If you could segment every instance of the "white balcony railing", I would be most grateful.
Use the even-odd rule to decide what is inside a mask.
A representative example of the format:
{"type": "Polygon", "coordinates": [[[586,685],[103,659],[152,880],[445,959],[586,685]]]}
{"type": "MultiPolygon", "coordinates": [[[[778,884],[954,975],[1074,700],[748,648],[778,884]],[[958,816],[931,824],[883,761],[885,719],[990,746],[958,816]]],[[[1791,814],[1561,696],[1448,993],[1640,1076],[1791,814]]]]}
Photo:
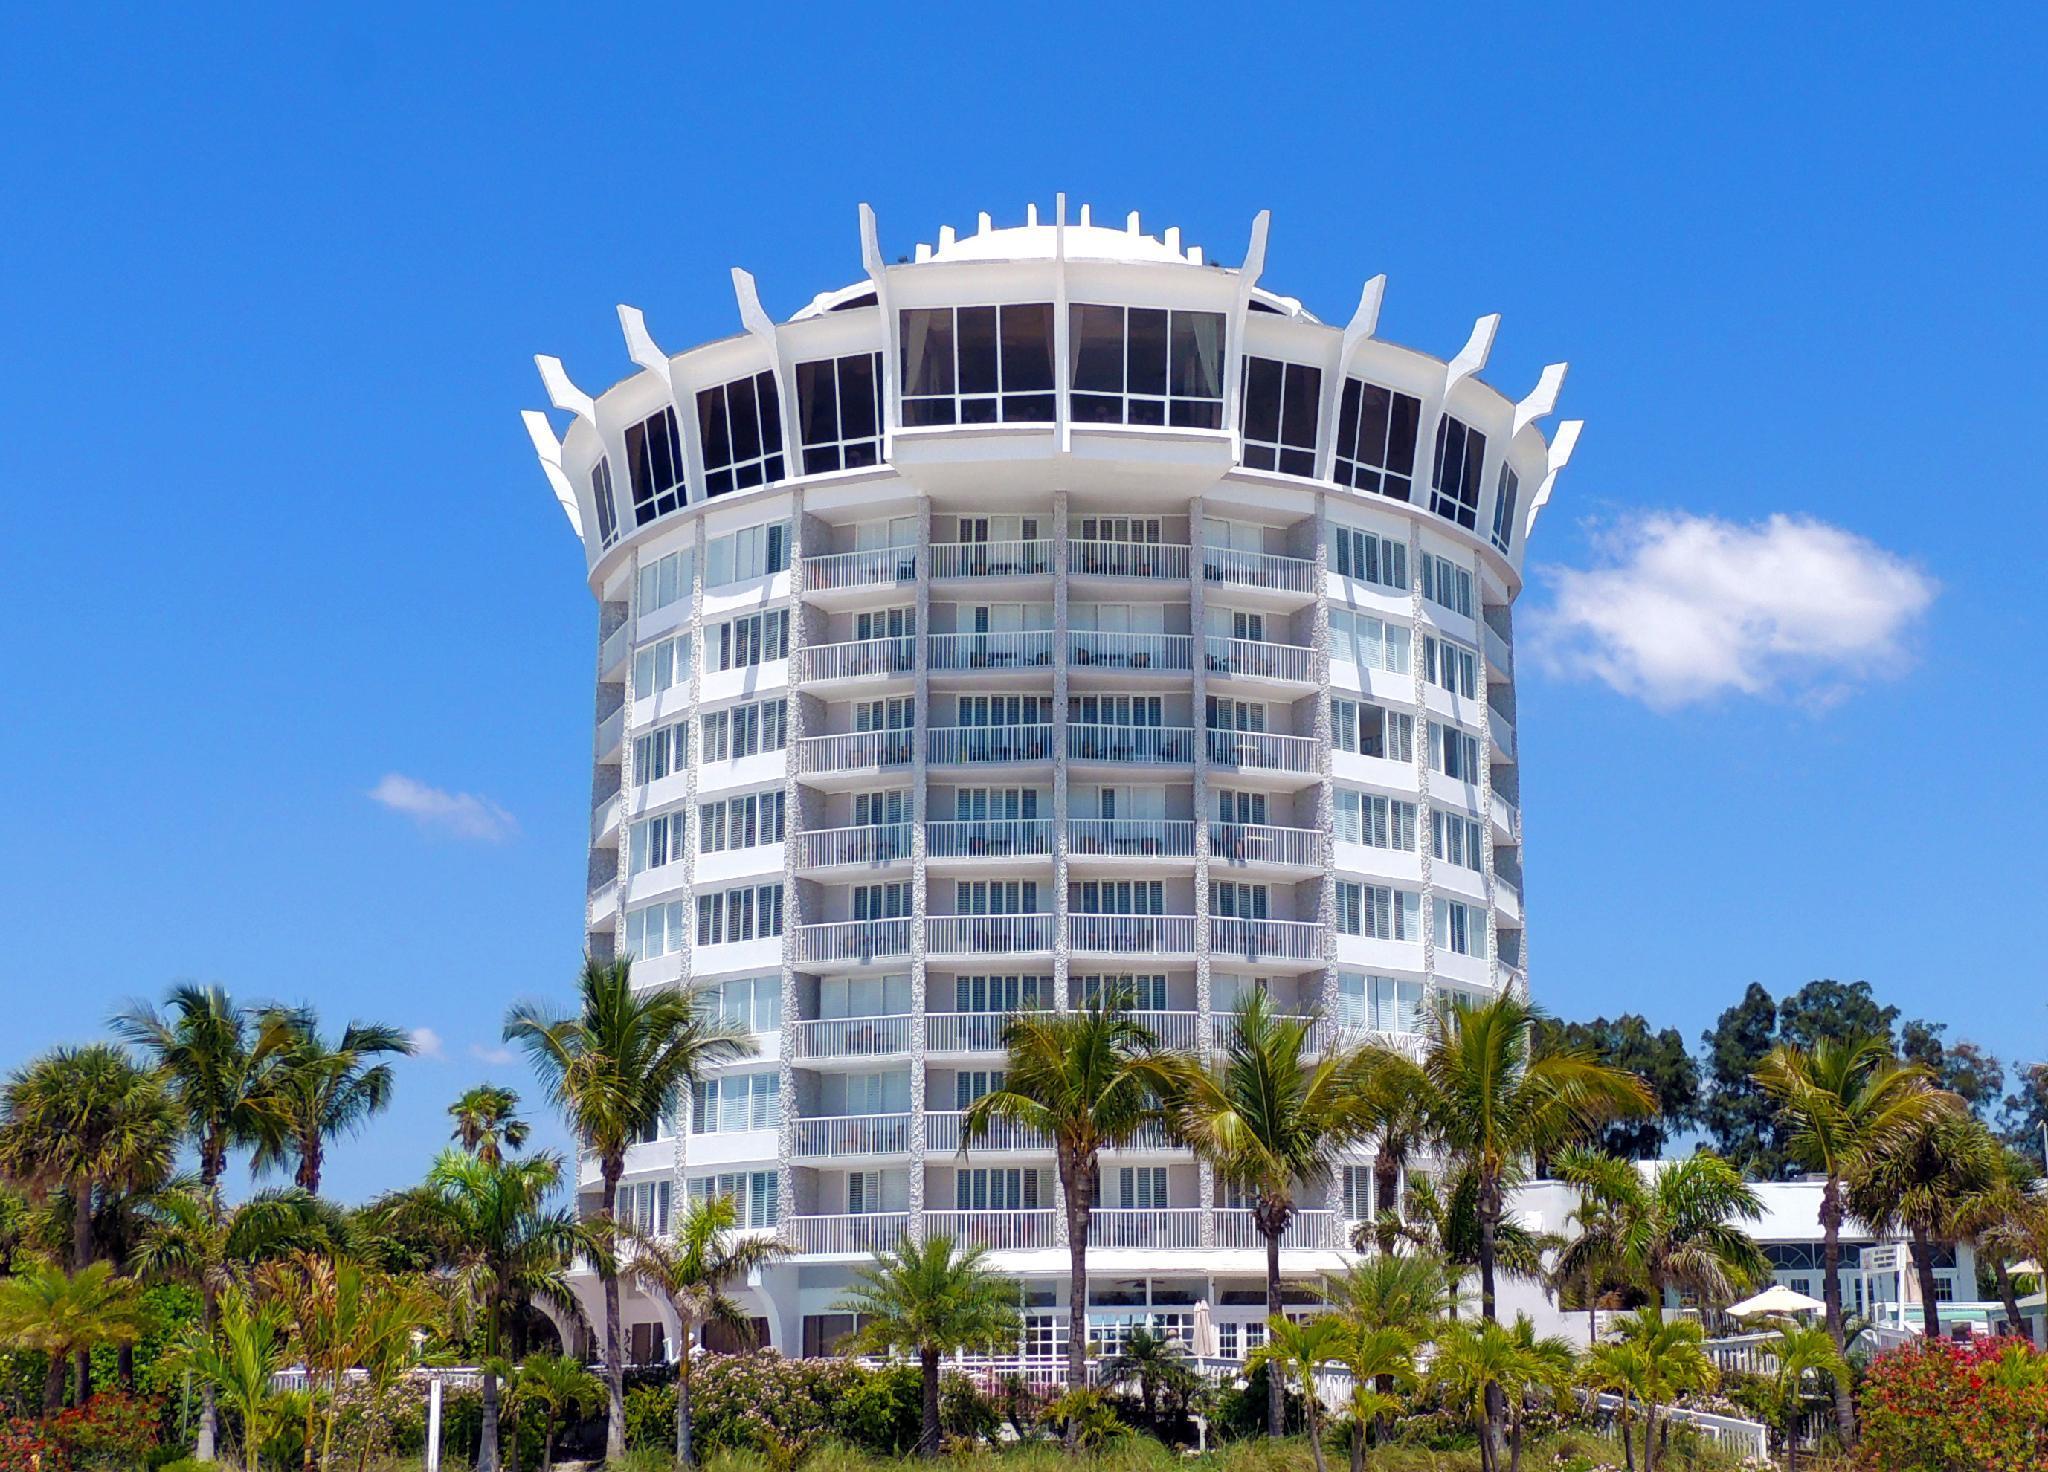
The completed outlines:
{"type": "Polygon", "coordinates": [[[1074,666],[1122,671],[1185,672],[1192,669],[1192,636],[1181,634],[1079,630],[1070,630],[1070,659],[1074,666]]]}
{"type": "Polygon", "coordinates": [[[1080,952],[1134,956],[1191,954],[1194,950],[1195,924],[1194,916],[1070,914],[1068,921],[1070,950],[1080,952]]]}
{"type": "Polygon", "coordinates": [[[887,586],[916,581],[916,549],[912,547],[894,547],[804,557],[802,567],[805,591],[824,592],[875,586],[887,586]]]}
{"type": "Polygon", "coordinates": [[[1051,855],[1053,847],[1053,823],[1047,818],[1022,819],[974,819],[931,822],[926,825],[927,855],[931,858],[1001,858],[1051,855]]]}
{"type": "Polygon", "coordinates": [[[1076,541],[1068,543],[1069,573],[1078,576],[1127,577],[1155,580],[1185,580],[1189,577],[1190,550],[1186,545],[1103,541],[1076,541]]]}
{"type": "Polygon", "coordinates": [[[906,1213],[869,1213],[871,1214],[795,1216],[783,1218],[780,1229],[783,1239],[794,1252],[800,1254],[871,1254],[893,1248],[905,1233],[909,1219],[906,1213]]]}
{"type": "Polygon", "coordinates": [[[801,1020],[795,1026],[795,1057],[807,1059],[869,1058],[900,1055],[910,1052],[913,1018],[908,1015],[801,1020]]]}
{"type": "Polygon", "coordinates": [[[806,831],[790,835],[789,841],[794,847],[794,863],[800,868],[851,866],[879,866],[913,857],[913,824],[896,823],[806,831]]]}
{"type": "Polygon", "coordinates": [[[1022,952],[1043,952],[1053,950],[1055,916],[1048,914],[1013,914],[1005,915],[950,916],[930,917],[927,921],[927,951],[934,955],[1001,955],[1022,952]]]}
{"type": "MultiPolygon", "coordinates": [[[[1044,1133],[1007,1119],[991,1120],[987,1132],[973,1141],[967,1148],[979,1150],[1033,1151],[1051,1149],[1051,1141],[1044,1133]]],[[[932,1154],[960,1151],[965,1139],[965,1113],[961,1111],[927,1112],[926,1119],[927,1149],[932,1154]]]]}
{"type": "MultiPolygon", "coordinates": [[[[1287,1020],[1311,1023],[1304,1033],[1303,1044],[1305,1053],[1319,1053],[1326,1047],[1333,1035],[1328,1022],[1302,1014],[1276,1014],[1287,1020]]],[[[1226,1051],[1236,1042],[1238,1035],[1237,1019],[1234,1014],[1218,1013],[1211,1016],[1211,1039],[1213,1047],[1219,1051],[1226,1051]]]]}
{"type": "Polygon", "coordinates": [[[1210,949],[1212,956],[1234,956],[1250,961],[1284,960],[1313,961],[1322,956],[1323,927],[1315,923],[1212,915],[1210,922],[1210,949]]]}
{"type": "Polygon", "coordinates": [[[1212,822],[1209,826],[1209,842],[1212,859],[1223,864],[1252,864],[1310,868],[1321,867],[1321,836],[1318,830],[1267,825],[1212,822]]]}
{"type": "Polygon", "coordinates": [[[1053,543],[1048,539],[985,542],[942,543],[931,546],[933,578],[1040,576],[1051,573],[1053,564],[1053,543]]]}
{"type": "Polygon", "coordinates": [[[1207,639],[1207,669],[1213,675],[1309,684],[1315,684],[1319,678],[1316,650],[1308,647],[1211,636],[1207,639]]]}
{"type": "Polygon", "coordinates": [[[1518,832],[1518,807],[1503,794],[1497,791],[1490,794],[1490,810],[1493,824],[1511,838],[1518,832]]]}
{"type": "Polygon", "coordinates": [[[842,731],[833,736],[807,736],[795,744],[796,770],[808,776],[821,776],[833,772],[870,772],[892,767],[907,767],[917,759],[917,734],[911,731],[842,731]]]}
{"type": "Polygon", "coordinates": [[[993,1251],[1053,1248],[1058,1242],[1057,1211],[1042,1210],[978,1210],[928,1211],[923,1219],[926,1238],[945,1236],[963,1247],[982,1247],[993,1251]]]}
{"type": "Polygon", "coordinates": [[[1317,747],[1313,738],[1271,733],[1213,729],[1207,731],[1209,758],[1213,765],[1242,770],[1268,770],[1308,774],[1316,771],[1317,747]]]}
{"type": "Polygon", "coordinates": [[[939,672],[1005,670],[1050,667],[1053,661],[1054,635],[1051,629],[933,634],[930,639],[930,669],[939,672]]]}
{"type": "Polygon", "coordinates": [[[1159,1047],[1178,1052],[1192,1052],[1197,1048],[1200,1028],[1200,1013],[1191,1011],[1158,1011],[1144,1010],[1131,1013],[1133,1020],[1151,1034],[1159,1047]]]}
{"type": "Polygon", "coordinates": [[[1188,765],[1194,757],[1194,730],[1187,727],[1104,725],[1070,725],[1068,731],[1068,753],[1070,760],[1094,761],[1150,765],[1188,765]]]}
{"type": "Polygon", "coordinates": [[[1007,1049],[1006,1037],[1008,1028],[1014,1017],[1040,1015],[1030,1010],[1015,1012],[985,1013],[929,1013],[926,1018],[928,1051],[945,1053],[962,1052],[1001,1052],[1007,1049]]]}
{"type": "MultiPolygon", "coordinates": [[[[1280,1240],[1282,1248],[1309,1249],[1335,1249],[1344,1246],[1342,1225],[1337,1213],[1320,1210],[1297,1211],[1282,1234],[1280,1240]]],[[[1266,1241],[1259,1231],[1253,1210],[1220,1208],[1215,1213],[1217,1247],[1221,1249],[1263,1249],[1266,1241]]]]}
{"type": "Polygon", "coordinates": [[[1315,591],[1315,563],[1311,560],[1277,555],[1205,546],[1203,553],[1204,575],[1208,582],[1223,585],[1307,594],[1315,591]]]}
{"type": "Polygon", "coordinates": [[[885,637],[811,646],[797,650],[795,658],[795,671],[797,679],[813,681],[842,680],[911,673],[915,662],[915,639],[908,637],[885,637]]]}
{"type": "Polygon", "coordinates": [[[929,731],[928,758],[934,764],[1006,763],[1048,761],[1053,755],[1053,726],[1049,724],[1014,726],[939,727],[929,731]]]}
{"type": "Polygon", "coordinates": [[[807,1158],[839,1156],[881,1155],[907,1153],[910,1147],[912,1115],[906,1113],[803,1117],[795,1121],[795,1155],[807,1158]]]}
{"type": "Polygon", "coordinates": [[[1203,1212],[1198,1208],[1108,1209],[1097,1208],[1090,1213],[1090,1247],[1121,1248],[1195,1249],[1201,1246],[1203,1212]]]}
{"type": "Polygon", "coordinates": [[[794,960],[800,964],[863,964],[909,956],[912,920],[905,918],[803,924],[795,930],[794,960]]]}
{"type": "Polygon", "coordinates": [[[1195,847],[1195,824],[1190,820],[1143,818],[1068,819],[1067,841],[1070,854],[1090,856],[1192,858],[1195,847]]]}

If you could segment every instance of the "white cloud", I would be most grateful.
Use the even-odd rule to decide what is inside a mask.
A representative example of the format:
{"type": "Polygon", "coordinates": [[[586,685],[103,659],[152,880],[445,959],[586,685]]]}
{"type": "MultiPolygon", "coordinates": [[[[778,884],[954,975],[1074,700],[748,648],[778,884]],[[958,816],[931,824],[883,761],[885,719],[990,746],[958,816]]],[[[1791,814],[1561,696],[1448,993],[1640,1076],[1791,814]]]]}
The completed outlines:
{"type": "Polygon", "coordinates": [[[409,817],[423,829],[439,831],[461,839],[496,842],[510,838],[517,830],[517,823],[510,813],[491,800],[472,794],[447,792],[398,773],[388,773],[368,794],[374,802],[409,817]]]}
{"type": "Polygon", "coordinates": [[[411,1030],[410,1037],[417,1057],[435,1061],[444,1061],[446,1056],[444,1041],[434,1029],[427,1027],[420,1027],[411,1030]]]}
{"type": "Polygon", "coordinates": [[[1859,683],[1900,673],[1912,663],[1910,636],[1938,592],[1938,583],[1912,564],[1860,536],[1816,520],[1779,515],[1750,526],[1675,511],[1633,518],[1597,536],[1595,567],[1540,569],[1555,597],[1530,615],[1529,646],[1543,666],[1569,676],[1595,678],[1662,711],[1730,693],[1824,705],[1842,697],[1859,683]]]}
{"type": "Polygon", "coordinates": [[[493,1066],[506,1066],[516,1062],[516,1055],[508,1048],[502,1046],[490,1047],[479,1044],[471,1044],[469,1048],[470,1055],[477,1060],[493,1066]]]}

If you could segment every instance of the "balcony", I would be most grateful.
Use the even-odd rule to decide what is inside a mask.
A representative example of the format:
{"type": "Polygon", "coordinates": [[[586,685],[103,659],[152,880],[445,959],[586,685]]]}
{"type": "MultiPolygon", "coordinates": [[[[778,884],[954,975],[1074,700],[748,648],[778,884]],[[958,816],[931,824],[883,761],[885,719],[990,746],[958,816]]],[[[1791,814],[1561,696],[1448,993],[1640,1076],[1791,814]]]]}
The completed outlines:
{"type": "Polygon", "coordinates": [[[615,792],[598,804],[594,810],[592,822],[592,837],[594,842],[601,842],[619,828],[622,813],[623,799],[622,794],[615,792]]]}
{"type": "Polygon", "coordinates": [[[926,825],[927,856],[933,860],[960,859],[997,859],[1050,856],[1053,849],[1053,825],[1051,819],[974,819],[931,822],[926,825]]]}
{"type": "Polygon", "coordinates": [[[1490,813],[1498,842],[1518,843],[1519,825],[1519,807],[1498,791],[1490,794],[1490,813]]]}
{"type": "Polygon", "coordinates": [[[625,721],[625,709],[622,705],[598,723],[596,735],[596,754],[600,761],[616,758],[621,748],[625,721]]]}
{"type": "Polygon", "coordinates": [[[1058,1213],[1054,1210],[955,1210],[925,1212],[924,1223],[926,1237],[946,1236],[964,1248],[979,1247],[994,1251],[1046,1249],[1058,1246],[1058,1213]]]}
{"type": "Polygon", "coordinates": [[[798,832],[790,836],[795,866],[801,870],[843,867],[882,867],[898,861],[908,861],[913,855],[914,831],[910,823],[895,823],[798,832]]]}
{"type": "Polygon", "coordinates": [[[839,591],[873,587],[890,587],[916,580],[916,550],[913,546],[855,551],[804,558],[802,564],[803,585],[806,593],[839,591]]]}
{"type": "Polygon", "coordinates": [[[1494,905],[1502,924],[1519,926],[1522,922],[1522,899],[1519,887],[1512,882],[1497,875],[1494,894],[1494,905]]]}
{"type": "Polygon", "coordinates": [[[1491,671],[1497,671],[1504,680],[1513,676],[1513,660],[1511,646],[1489,625],[1484,626],[1484,642],[1486,661],[1491,671]]]}
{"type": "MultiPolygon", "coordinates": [[[[1303,1046],[1305,1053],[1319,1053],[1330,1044],[1333,1034],[1328,1024],[1322,1019],[1303,1014],[1276,1014],[1284,1020],[1311,1024],[1304,1033],[1303,1046]]],[[[1230,1013],[1214,1013],[1210,1019],[1211,1039],[1212,1047],[1219,1052],[1225,1052],[1234,1045],[1238,1036],[1237,1017],[1230,1013]]]]}
{"type": "Polygon", "coordinates": [[[1049,761],[1053,754],[1053,725],[1047,724],[1015,726],[940,727],[929,730],[928,759],[934,765],[997,765],[1049,761]]]}
{"type": "Polygon", "coordinates": [[[1264,868],[1317,869],[1322,867],[1321,834],[1318,830],[1267,825],[1210,822],[1208,832],[1212,861],[1233,867],[1264,868]]]}
{"type": "Polygon", "coordinates": [[[1132,1019],[1153,1036],[1159,1047],[1176,1052],[1191,1053],[1197,1049],[1200,1032],[1200,1013],[1191,1011],[1148,1011],[1131,1012],[1132,1019]]]}
{"type": "Polygon", "coordinates": [[[630,655],[632,642],[630,624],[623,623],[601,640],[599,655],[599,676],[600,680],[616,676],[630,655]]]}
{"type": "Polygon", "coordinates": [[[587,902],[586,922],[587,928],[595,928],[610,924],[619,911],[621,885],[617,878],[613,878],[590,890],[587,902]]]}
{"type": "Polygon", "coordinates": [[[912,1116],[908,1113],[803,1117],[795,1121],[794,1156],[808,1159],[847,1156],[899,1155],[909,1153],[912,1116]]]}
{"type": "Polygon", "coordinates": [[[1042,1012],[1026,1010],[1017,1012],[963,1013],[927,1013],[927,1051],[931,1053],[993,1053],[1007,1051],[1006,1035],[1009,1025],[1016,1017],[1050,1015],[1042,1012]]]}
{"type": "Polygon", "coordinates": [[[795,652],[793,666],[796,679],[810,682],[851,680],[912,673],[915,661],[915,639],[907,637],[887,637],[804,647],[795,652]]]}
{"type": "Polygon", "coordinates": [[[902,1015],[798,1021],[795,1027],[795,1058],[811,1060],[879,1058],[906,1054],[910,1051],[913,1017],[902,1015]]]}
{"type": "Polygon", "coordinates": [[[897,918],[800,925],[794,932],[794,962],[800,965],[864,965],[908,958],[911,948],[911,919],[897,918]]]}
{"type": "Polygon", "coordinates": [[[879,771],[910,766],[915,759],[915,735],[909,728],[823,735],[803,738],[792,747],[797,772],[802,775],[831,775],[879,771]]]}
{"type": "Polygon", "coordinates": [[[1210,952],[1213,957],[1234,957],[1253,962],[1318,962],[1322,959],[1324,928],[1316,923],[1212,915],[1210,922],[1210,952]]]}
{"type": "MultiPolygon", "coordinates": [[[[990,1121],[989,1130],[967,1147],[979,1151],[1042,1151],[1052,1149],[1051,1140],[1041,1132],[1005,1118],[990,1121]]],[[[929,1155],[961,1151],[965,1137],[965,1113],[960,1110],[926,1113],[926,1141],[929,1155]]]]}
{"type": "Polygon", "coordinates": [[[1195,825],[1193,821],[1144,818],[1068,819],[1067,844],[1071,857],[1155,858],[1193,858],[1195,847],[1195,825]]]}
{"type": "Polygon", "coordinates": [[[1209,636],[1206,641],[1207,669],[1212,676],[1291,684],[1318,684],[1321,678],[1317,651],[1309,647],[1209,636]]]}
{"type": "Polygon", "coordinates": [[[1075,953],[1132,957],[1193,954],[1195,938],[1194,916],[1069,914],[1069,949],[1075,953]]]}
{"type": "Polygon", "coordinates": [[[907,1229],[909,1218],[906,1213],[872,1213],[868,1214],[784,1217],[779,1232],[794,1253],[801,1255],[868,1255],[895,1247],[907,1229]]]}
{"type": "Polygon", "coordinates": [[[1316,593],[1315,561],[1277,555],[1211,547],[1203,548],[1203,577],[1208,583],[1228,587],[1306,595],[1316,593]]]}
{"type": "Polygon", "coordinates": [[[1192,764],[1194,756],[1194,731],[1187,727],[1101,725],[1070,725],[1068,729],[1068,755],[1070,760],[1153,766],[1192,764]]]}
{"type": "Polygon", "coordinates": [[[1002,672],[1023,669],[1050,669],[1053,660],[1054,636],[1051,629],[933,634],[930,638],[930,669],[936,673],[967,672],[1002,672]]]}
{"type": "MultiPolygon", "coordinates": [[[[1312,1249],[1335,1250],[1345,1246],[1344,1225],[1338,1213],[1328,1211],[1297,1211],[1282,1234],[1280,1244],[1283,1249],[1312,1249]]],[[[1254,1212],[1248,1209],[1219,1208],[1215,1213],[1216,1245],[1219,1249],[1264,1249],[1265,1239],[1258,1229],[1254,1212]]]]}
{"type": "Polygon", "coordinates": [[[1053,543],[1048,539],[934,544],[931,549],[933,579],[974,578],[1039,577],[1049,575],[1053,569],[1053,543]]]}
{"type": "Polygon", "coordinates": [[[1317,744],[1312,738],[1261,732],[1212,729],[1207,732],[1209,760],[1213,766],[1242,771],[1269,771],[1315,776],[1319,769],[1317,744]]]}
{"type": "Polygon", "coordinates": [[[1192,671],[1192,637],[1188,635],[1145,632],[1069,630],[1070,660],[1075,668],[1122,673],[1177,674],[1192,671]]]}
{"type": "Polygon", "coordinates": [[[1069,574],[1080,577],[1134,578],[1150,580],[1188,580],[1191,550],[1186,545],[1100,541],[1075,541],[1068,544],[1069,574]]]}
{"type": "Polygon", "coordinates": [[[974,956],[1007,955],[1023,952],[1050,952],[1053,948],[1055,917],[1050,914],[1013,914],[1001,915],[945,916],[927,918],[927,952],[934,956],[974,956]]]}
{"type": "Polygon", "coordinates": [[[1492,760],[1499,762],[1512,762],[1515,758],[1515,723],[1497,710],[1489,703],[1486,708],[1486,732],[1493,740],[1492,760]]]}
{"type": "Polygon", "coordinates": [[[1141,1209],[1093,1209],[1090,1214],[1090,1246],[1103,1248],[1198,1249],[1202,1246],[1202,1212],[1199,1207],[1141,1209]]]}

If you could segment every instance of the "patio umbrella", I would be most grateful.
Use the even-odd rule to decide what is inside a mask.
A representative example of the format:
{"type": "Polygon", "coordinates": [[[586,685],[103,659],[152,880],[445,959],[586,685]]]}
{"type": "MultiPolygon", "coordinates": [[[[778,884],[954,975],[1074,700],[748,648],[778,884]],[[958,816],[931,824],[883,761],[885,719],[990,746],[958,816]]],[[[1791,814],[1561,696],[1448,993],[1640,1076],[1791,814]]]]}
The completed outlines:
{"type": "Polygon", "coordinates": [[[1194,1309],[1191,1339],[1191,1351],[1197,1358],[1214,1358],[1218,1351],[1211,1309],[1207,1299],[1197,1301],[1194,1309]]]}
{"type": "Polygon", "coordinates": [[[1778,1283],[1756,1295],[1731,1306],[1728,1311],[1732,1316],[1743,1317],[1771,1314],[1791,1314],[1824,1311],[1825,1303],[1778,1283]]]}

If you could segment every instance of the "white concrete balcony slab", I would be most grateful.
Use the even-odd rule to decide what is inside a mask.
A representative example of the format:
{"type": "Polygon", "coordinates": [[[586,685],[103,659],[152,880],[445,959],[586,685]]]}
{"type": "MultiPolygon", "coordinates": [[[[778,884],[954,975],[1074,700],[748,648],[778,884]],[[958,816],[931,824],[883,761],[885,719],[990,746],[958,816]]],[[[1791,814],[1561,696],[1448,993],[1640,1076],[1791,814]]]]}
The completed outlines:
{"type": "Polygon", "coordinates": [[[1516,760],[1516,731],[1514,723],[1510,718],[1489,704],[1487,722],[1491,745],[1491,760],[1509,762],[1516,760]]]}
{"type": "Polygon", "coordinates": [[[1490,676],[1496,674],[1503,680],[1511,679],[1513,674],[1513,657],[1510,645],[1489,625],[1485,625],[1483,643],[1490,676]]]}
{"type": "Polygon", "coordinates": [[[1519,811],[1517,806],[1499,792],[1492,792],[1490,796],[1490,813],[1496,842],[1515,843],[1519,841],[1519,811]]]}
{"type": "Polygon", "coordinates": [[[1053,542],[1049,539],[986,542],[938,543],[931,546],[933,580],[965,578],[1033,578],[1049,576],[1053,570],[1053,542]]]}
{"type": "Polygon", "coordinates": [[[1093,1209],[1090,1214],[1090,1247],[1187,1250],[1201,1248],[1203,1211],[1198,1207],[1142,1209],[1093,1209]]]}
{"type": "Polygon", "coordinates": [[[1067,822],[1067,844],[1070,860],[1193,859],[1196,830],[1194,821],[1157,818],[1070,818],[1067,822]]]}
{"type": "Polygon", "coordinates": [[[1053,753],[1053,725],[1049,723],[1032,725],[947,727],[932,728],[928,733],[928,759],[932,764],[946,766],[962,765],[990,767],[1051,761],[1053,753]]]}
{"type": "Polygon", "coordinates": [[[929,669],[934,673],[994,673],[1051,668],[1054,655],[1054,631],[1050,629],[934,634],[929,637],[929,669]]]}
{"type": "Polygon", "coordinates": [[[795,1121],[794,1155],[800,1158],[863,1157],[907,1154],[910,1148],[912,1115],[905,1113],[805,1117],[795,1121]]]}
{"type": "Polygon", "coordinates": [[[1496,876],[1494,897],[1495,907],[1503,924],[1522,924],[1523,914],[1521,891],[1514,883],[1496,876]]]}
{"type": "Polygon", "coordinates": [[[793,846],[793,861],[797,869],[807,871],[834,868],[882,868],[911,862],[914,846],[914,825],[905,822],[808,831],[792,834],[787,841],[793,846]]]}
{"type": "Polygon", "coordinates": [[[1282,870],[1320,870],[1322,866],[1322,835],[1318,830],[1260,824],[1210,822],[1208,832],[1211,863],[1233,869],[1282,870]]]}
{"type": "Polygon", "coordinates": [[[1077,955],[1123,957],[1192,956],[1195,946],[1195,916],[1072,914],[1068,916],[1069,951],[1077,955]]]}
{"type": "Polygon", "coordinates": [[[595,928],[612,923],[619,910],[621,891],[620,880],[613,878],[591,890],[588,897],[586,915],[588,928],[595,928]]]}
{"type": "Polygon", "coordinates": [[[1235,771],[1264,771],[1306,776],[1317,775],[1317,745],[1313,738],[1271,733],[1213,729],[1206,732],[1210,763],[1215,766],[1235,771]]]}
{"type": "Polygon", "coordinates": [[[593,812],[592,827],[592,842],[601,843],[616,835],[620,827],[623,810],[623,794],[615,792],[598,804],[593,812]]]}
{"type": "Polygon", "coordinates": [[[621,678],[632,650],[631,624],[623,623],[601,641],[599,655],[599,680],[605,680],[621,678]]]}
{"type": "Polygon", "coordinates": [[[909,729],[897,729],[809,736],[795,743],[792,752],[799,775],[824,776],[853,775],[911,767],[915,757],[915,734],[909,729]]]}
{"type": "Polygon", "coordinates": [[[1058,1212],[1050,1209],[1026,1210],[970,1210],[928,1211],[923,1215],[926,1239],[939,1236],[950,1238],[962,1248],[979,1247],[994,1251],[1047,1249],[1058,1245],[1058,1212]]]}
{"type": "MultiPolygon", "coordinates": [[[[977,1151],[1039,1152],[1051,1150],[1051,1139],[1042,1132],[1005,1119],[991,1120],[988,1131],[965,1147],[977,1151]]],[[[964,1111],[931,1111],[926,1114],[926,1139],[928,1156],[960,1151],[966,1139],[964,1111]]]]}
{"type": "Polygon", "coordinates": [[[798,1021],[794,1027],[795,1058],[809,1060],[874,1059],[905,1055],[911,1051],[914,1018],[907,1014],[798,1021]]]}
{"type": "Polygon", "coordinates": [[[867,1256],[894,1248],[905,1233],[909,1220],[908,1213],[884,1213],[793,1216],[783,1217],[779,1234],[796,1255],[867,1256]]]}
{"type": "Polygon", "coordinates": [[[1068,729],[1068,756],[1070,761],[1159,767],[1192,765],[1194,757],[1194,730],[1190,727],[1102,725],[1070,725],[1068,729]]]}
{"type": "Polygon", "coordinates": [[[1189,577],[1190,547],[1179,544],[1096,541],[1073,541],[1068,544],[1068,570],[1071,577],[1186,581],[1189,577]]]}
{"type": "Polygon", "coordinates": [[[911,920],[906,917],[821,923],[798,926],[794,935],[794,963],[805,966],[863,966],[907,959],[911,950],[911,920]]]}
{"type": "Polygon", "coordinates": [[[1018,819],[964,819],[926,823],[926,856],[933,861],[1050,857],[1053,850],[1053,824],[1050,818],[1022,818],[1018,819]]]}
{"type": "Polygon", "coordinates": [[[1320,683],[1321,671],[1316,649],[1302,646],[1209,636],[1206,641],[1207,668],[1210,676],[1223,680],[1272,685],[1314,685],[1320,683]]]}
{"type": "Polygon", "coordinates": [[[625,709],[623,705],[599,722],[596,734],[596,756],[599,761],[615,760],[621,750],[625,720],[625,709]]]}
{"type": "Polygon", "coordinates": [[[926,952],[933,956],[1008,956],[1023,953],[1050,953],[1054,947],[1055,916],[1048,913],[1031,914],[942,916],[927,918],[926,952]]]}
{"type": "Polygon", "coordinates": [[[1074,670],[1119,675],[1186,675],[1192,671],[1193,640],[1191,635],[1148,632],[1069,630],[1069,659],[1074,670]]]}

